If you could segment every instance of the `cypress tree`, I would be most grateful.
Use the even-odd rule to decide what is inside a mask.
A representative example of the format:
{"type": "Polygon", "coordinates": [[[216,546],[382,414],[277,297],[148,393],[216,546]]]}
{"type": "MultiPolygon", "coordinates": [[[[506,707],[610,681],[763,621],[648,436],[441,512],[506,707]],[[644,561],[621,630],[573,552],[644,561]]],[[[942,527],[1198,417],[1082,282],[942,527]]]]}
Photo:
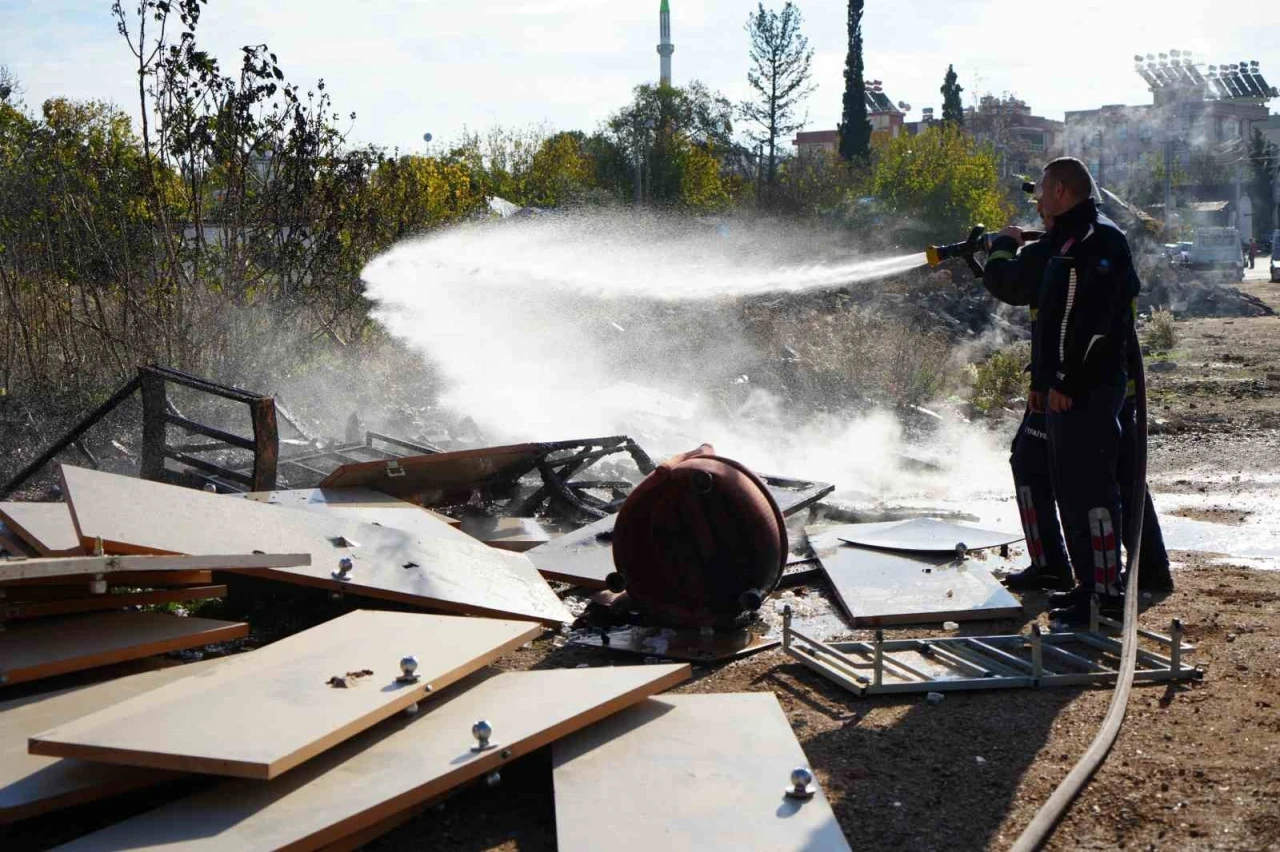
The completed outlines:
{"type": "Polygon", "coordinates": [[[964,111],[960,96],[963,89],[957,82],[957,75],[952,65],[949,66],[943,85],[940,90],[943,96],[942,120],[953,124],[958,127],[964,126],[964,111]]]}
{"type": "Polygon", "coordinates": [[[840,154],[843,159],[867,161],[870,154],[871,126],[867,116],[861,24],[864,8],[864,0],[849,0],[848,15],[848,52],[846,60],[842,118],[839,128],[840,136],[840,154]]]}

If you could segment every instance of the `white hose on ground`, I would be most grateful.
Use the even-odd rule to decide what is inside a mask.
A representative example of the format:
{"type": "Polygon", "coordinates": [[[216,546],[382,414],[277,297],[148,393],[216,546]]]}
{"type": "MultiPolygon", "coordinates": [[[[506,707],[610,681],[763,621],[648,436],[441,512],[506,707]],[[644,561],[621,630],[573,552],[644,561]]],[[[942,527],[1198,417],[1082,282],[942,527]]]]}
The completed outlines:
{"type": "Polygon", "coordinates": [[[1070,806],[1102,764],[1118,736],[1126,712],[1136,666],[1138,613],[1138,578],[1142,523],[1146,499],[1147,443],[1147,414],[1145,372],[1142,365],[1139,344],[1135,330],[1130,338],[1137,403],[1135,441],[1138,451],[1131,504],[1134,516],[1127,526],[1127,576],[1122,638],[1121,663],[1113,696],[1101,728],[1085,753],[1038,811],[1011,848],[1011,852],[1035,852],[1043,847],[1070,806]]]}

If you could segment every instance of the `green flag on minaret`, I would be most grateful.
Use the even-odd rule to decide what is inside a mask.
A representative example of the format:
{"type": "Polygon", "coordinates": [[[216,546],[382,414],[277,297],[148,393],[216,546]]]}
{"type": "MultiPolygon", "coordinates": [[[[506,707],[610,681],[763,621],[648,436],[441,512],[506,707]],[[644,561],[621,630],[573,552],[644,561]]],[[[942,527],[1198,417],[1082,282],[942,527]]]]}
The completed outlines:
{"type": "Polygon", "coordinates": [[[660,12],[669,13],[669,4],[668,0],[662,0],[660,8],[660,12]]]}

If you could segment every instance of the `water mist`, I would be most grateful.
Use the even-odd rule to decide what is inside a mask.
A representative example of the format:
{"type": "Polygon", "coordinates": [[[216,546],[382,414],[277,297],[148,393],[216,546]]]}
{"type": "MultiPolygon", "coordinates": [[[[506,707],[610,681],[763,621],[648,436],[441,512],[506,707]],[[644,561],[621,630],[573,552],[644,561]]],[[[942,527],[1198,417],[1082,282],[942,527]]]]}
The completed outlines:
{"type": "Polygon", "coordinates": [[[875,280],[921,267],[925,256],[861,257],[836,237],[760,223],[739,225],[597,213],[545,216],[458,227],[399,245],[370,263],[363,274],[377,321],[440,369],[446,388],[440,403],[473,418],[494,441],[555,440],[629,433],[657,458],[709,441],[721,452],[767,473],[835,482],[840,489],[875,497],[918,496],[948,501],[1008,489],[1002,454],[984,431],[947,420],[925,444],[908,446],[898,420],[887,410],[850,419],[831,416],[799,417],[783,400],[753,384],[753,373],[775,353],[762,352],[741,326],[740,298],[875,284],[875,280]],[[937,465],[931,474],[910,473],[919,466],[901,464],[907,452],[937,465]]]}

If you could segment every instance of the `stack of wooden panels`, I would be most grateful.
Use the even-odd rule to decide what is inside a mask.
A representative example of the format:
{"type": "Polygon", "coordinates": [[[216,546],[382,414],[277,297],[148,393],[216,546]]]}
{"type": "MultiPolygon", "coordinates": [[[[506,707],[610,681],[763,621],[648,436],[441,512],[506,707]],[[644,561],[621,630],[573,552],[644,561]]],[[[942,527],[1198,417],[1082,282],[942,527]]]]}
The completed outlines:
{"type": "Polygon", "coordinates": [[[307,562],[308,556],[255,554],[244,556],[174,557],[81,557],[5,560],[0,566],[0,685],[20,683],[164,653],[229,641],[247,636],[248,624],[137,610],[138,606],[216,598],[225,594],[225,587],[210,583],[213,568],[275,568],[307,562]]]}
{"type": "Polygon", "coordinates": [[[542,631],[528,622],[417,614],[357,611],[255,651],[0,706],[0,821],[12,821],[192,773],[226,776],[226,782],[73,842],[68,848],[149,848],[178,843],[195,848],[254,849],[351,847],[355,840],[371,838],[417,813],[425,803],[690,677],[687,665],[501,673],[483,667],[542,631]],[[473,727],[482,718],[492,729],[487,748],[481,748],[473,727]],[[408,678],[400,656],[417,651],[408,678]]]}

